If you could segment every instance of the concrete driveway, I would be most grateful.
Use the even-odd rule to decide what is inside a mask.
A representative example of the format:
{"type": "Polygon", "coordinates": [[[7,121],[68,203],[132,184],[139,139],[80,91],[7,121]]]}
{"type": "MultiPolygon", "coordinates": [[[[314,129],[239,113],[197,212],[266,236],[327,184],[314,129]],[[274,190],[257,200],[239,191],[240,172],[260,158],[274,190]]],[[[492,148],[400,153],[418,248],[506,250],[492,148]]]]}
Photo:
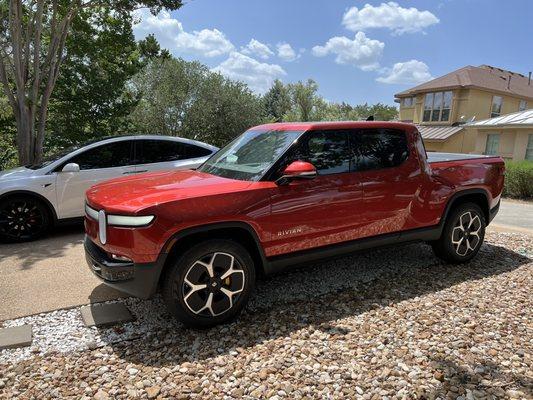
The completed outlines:
{"type": "Polygon", "coordinates": [[[52,310],[113,299],[122,296],[119,292],[107,287],[94,277],[88,268],[84,257],[83,244],[83,229],[82,224],[58,228],[48,237],[31,243],[9,244],[0,244],[0,320],[10,319],[52,310]]]}
{"type": "MultiPolygon", "coordinates": [[[[84,259],[83,242],[83,229],[81,225],[59,228],[47,238],[31,243],[0,245],[0,320],[10,319],[52,310],[118,298],[124,296],[119,292],[111,289],[100,283],[89,270],[84,259]]],[[[529,203],[504,200],[498,215],[490,226],[490,230],[518,232],[533,234],[533,204],[529,203]]]]}

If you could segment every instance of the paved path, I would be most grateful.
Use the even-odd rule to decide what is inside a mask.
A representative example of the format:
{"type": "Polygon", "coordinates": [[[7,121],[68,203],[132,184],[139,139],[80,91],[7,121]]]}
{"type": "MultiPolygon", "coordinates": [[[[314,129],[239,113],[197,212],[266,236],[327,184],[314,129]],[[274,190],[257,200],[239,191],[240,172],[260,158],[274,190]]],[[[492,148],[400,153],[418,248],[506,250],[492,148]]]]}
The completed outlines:
{"type": "Polygon", "coordinates": [[[81,225],[59,228],[47,238],[30,243],[10,244],[0,244],[0,321],[32,314],[116,298],[121,296],[119,292],[102,285],[98,279],[94,277],[88,268],[84,257],[83,244],[83,229],[81,225]]]}
{"type": "Polygon", "coordinates": [[[533,235],[533,202],[527,202],[511,200],[502,200],[499,212],[489,227],[491,227],[499,231],[514,231],[524,233],[528,233],[533,235]]]}
{"type": "MultiPolygon", "coordinates": [[[[0,321],[13,318],[62,308],[66,308],[94,302],[104,301],[120,297],[120,293],[103,285],[92,275],[85,262],[82,242],[83,232],[81,225],[60,228],[47,238],[31,243],[0,245],[0,321]]],[[[512,231],[533,234],[533,204],[513,201],[503,201],[498,215],[488,229],[499,231],[512,231]]]]}

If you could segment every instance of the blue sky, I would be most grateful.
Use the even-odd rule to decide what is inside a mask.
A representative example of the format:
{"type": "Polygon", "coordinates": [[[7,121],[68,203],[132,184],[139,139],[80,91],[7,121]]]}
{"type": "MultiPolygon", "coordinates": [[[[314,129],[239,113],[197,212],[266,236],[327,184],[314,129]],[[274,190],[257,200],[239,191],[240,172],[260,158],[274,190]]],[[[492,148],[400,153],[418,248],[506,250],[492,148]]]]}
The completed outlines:
{"type": "Polygon", "coordinates": [[[318,82],[320,94],[330,101],[345,101],[353,104],[382,102],[392,104],[395,93],[463,66],[487,64],[525,74],[533,69],[533,1],[529,0],[451,0],[383,2],[379,1],[315,0],[189,0],[182,9],[169,13],[164,12],[154,17],[142,9],[138,16],[139,21],[133,30],[138,40],[151,32],[175,55],[188,60],[198,60],[229,77],[245,81],[258,93],[264,92],[276,77],[287,83],[312,78],[318,82]]]}

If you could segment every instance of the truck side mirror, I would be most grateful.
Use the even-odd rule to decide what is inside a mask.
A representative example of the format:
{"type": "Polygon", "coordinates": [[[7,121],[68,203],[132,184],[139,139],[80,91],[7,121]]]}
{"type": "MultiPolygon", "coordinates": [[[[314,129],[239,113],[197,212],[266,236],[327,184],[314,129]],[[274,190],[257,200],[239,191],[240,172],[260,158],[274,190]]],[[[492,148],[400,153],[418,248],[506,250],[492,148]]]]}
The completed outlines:
{"type": "Polygon", "coordinates": [[[314,179],[317,175],[317,171],[314,165],[308,162],[302,161],[294,161],[286,167],[283,171],[282,176],[275,182],[279,185],[283,185],[287,184],[293,180],[306,179],[314,179]]]}
{"type": "Polygon", "coordinates": [[[80,168],[78,164],[76,163],[68,163],[62,168],[62,172],[79,172],[80,170],[80,168]]]}

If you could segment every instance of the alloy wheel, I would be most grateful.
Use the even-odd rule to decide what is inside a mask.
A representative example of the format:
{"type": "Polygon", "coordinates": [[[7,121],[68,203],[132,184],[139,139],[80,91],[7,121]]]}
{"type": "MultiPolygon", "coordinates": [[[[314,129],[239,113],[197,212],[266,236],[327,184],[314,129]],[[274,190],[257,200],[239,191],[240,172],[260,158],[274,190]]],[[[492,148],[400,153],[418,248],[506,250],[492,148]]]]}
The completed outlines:
{"type": "Polygon", "coordinates": [[[0,233],[13,239],[23,239],[30,238],[40,233],[45,227],[46,222],[43,214],[36,203],[28,200],[24,201],[15,201],[5,204],[0,210],[0,233]]]}
{"type": "Polygon", "coordinates": [[[236,302],[243,291],[245,286],[245,274],[239,261],[232,255],[228,253],[216,252],[207,255],[196,261],[190,266],[185,276],[182,288],[183,300],[189,310],[194,314],[203,316],[212,317],[220,315],[230,310],[236,302]]]}
{"type": "Polygon", "coordinates": [[[462,214],[459,218],[452,231],[451,240],[456,253],[463,257],[476,250],[481,241],[480,232],[482,228],[482,223],[479,216],[469,211],[462,214]]]}

